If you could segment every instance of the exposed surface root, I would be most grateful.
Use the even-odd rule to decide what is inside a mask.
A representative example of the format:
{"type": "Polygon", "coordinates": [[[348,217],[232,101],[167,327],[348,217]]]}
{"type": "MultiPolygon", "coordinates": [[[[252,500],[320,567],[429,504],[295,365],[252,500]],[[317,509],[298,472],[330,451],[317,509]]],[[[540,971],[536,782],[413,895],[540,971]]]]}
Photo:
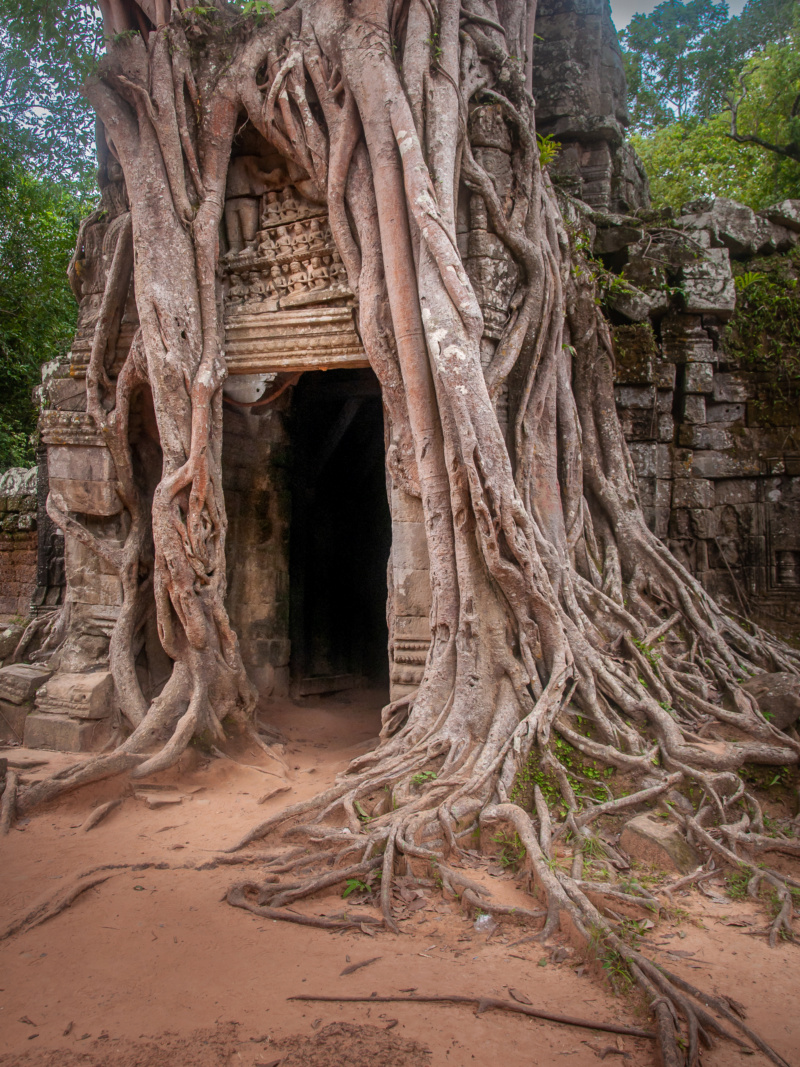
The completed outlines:
{"type": "Polygon", "coordinates": [[[13,920],[0,931],[0,942],[18,932],[30,930],[55,917],[65,910],[80,896],[88,890],[108,880],[112,875],[108,873],[97,873],[89,875],[80,876],[67,886],[60,889],[45,901],[40,903],[22,915],[13,920]]]}
{"type": "Polygon", "coordinates": [[[8,770],[6,774],[4,790],[0,802],[0,837],[8,834],[14,819],[16,812],[17,794],[19,777],[16,771],[8,770]]]}
{"type": "Polygon", "coordinates": [[[350,1003],[359,1002],[397,1003],[433,1003],[464,1004],[476,1006],[478,1014],[491,1010],[503,1010],[557,1023],[618,1034],[651,1039],[655,1037],[654,1032],[613,1023],[597,1022],[549,1012],[516,1002],[488,996],[440,995],[418,995],[392,996],[372,995],[368,997],[350,996],[316,996],[309,993],[288,998],[297,1001],[350,1003]]]}

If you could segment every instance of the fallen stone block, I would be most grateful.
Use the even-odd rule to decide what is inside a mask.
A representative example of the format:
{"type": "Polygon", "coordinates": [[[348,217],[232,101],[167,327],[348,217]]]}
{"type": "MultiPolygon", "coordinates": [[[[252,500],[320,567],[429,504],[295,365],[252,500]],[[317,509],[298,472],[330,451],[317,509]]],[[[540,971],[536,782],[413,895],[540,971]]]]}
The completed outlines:
{"type": "Polygon", "coordinates": [[[690,873],[702,863],[702,858],[671,821],[664,820],[649,814],[645,814],[634,817],[626,823],[620,839],[620,847],[632,858],[663,870],[690,873]]]}
{"type": "Polygon", "coordinates": [[[773,223],[777,224],[795,232],[800,232],[800,199],[788,199],[766,209],[760,213],[773,223]]]}
{"type": "Polygon", "coordinates": [[[51,677],[52,672],[45,667],[25,664],[13,664],[0,669],[0,699],[18,705],[31,701],[39,688],[51,677]]]}
{"type": "Polygon", "coordinates": [[[33,708],[31,702],[18,705],[0,699],[0,743],[14,742],[21,744],[23,740],[26,717],[33,708]]]}
{"type": "Polygon", "coordinates": [[[13,654],[24,631],[24,626],[16,624],[11,624],[0,631],[0,661],[4,660],[13,654]]]}
{"type": "Polygon", "coordinates": [[[37,710],[43,713],[67,715],[81,719],[102,719],[110,717],[113,709],[114,686],[111,673],[106,670],[87,674],[57,674],[39,691],[36,701],[37,710]]]}
{"type": "Polygon", "coordinates": [[[775,672],[755,676],[742,683],[742,688],[754,698],[762,714],[778,729],[785,729],[797,722],[800,717],[800,678],[787,672],[775,672]]]}
{"type": "Polygon", "coordinates": [[[88,752],[100,750],[111,737],[111,727],[106,721],[81,721],[60,715],[32,713],[28,715],[25,723],[24,744],[26,748],[55,750],[69,752],[88,752]]]}

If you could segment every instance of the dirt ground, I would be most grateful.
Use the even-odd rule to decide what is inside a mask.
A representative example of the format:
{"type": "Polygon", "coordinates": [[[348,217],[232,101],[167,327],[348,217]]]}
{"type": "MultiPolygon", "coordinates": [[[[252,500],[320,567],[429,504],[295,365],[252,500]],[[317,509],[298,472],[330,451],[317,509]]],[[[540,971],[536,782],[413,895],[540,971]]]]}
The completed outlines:
{"type": "MultiPolygon", "coordinates": [[[[313,1003],[290,1000],[297,994],[342,995],[463,994],[527,1000],[549,1011],[650,1029],[648,1015],[639,1001],[623,992],[615,995],[602,968],[566,943],[543,946],[525,940],[525,927],[503,925],[485,932],[431,884],[408,894],[400,934],[333,933],[260,918],[224,903],[225,892],[243,869],[214,863],[214,857],[271,812],[320,790],[374,739],[379,722],[380,694],[365,692],[270,706],[269,717],[287,736],[292,788],[259,805],[258,800],[279,781],[274,763],[256,750],[236,753],[237,762],[191,754],[182,767],[152,780],[147,788],[117,780],[85,789],[33,814],[0,842],[0,926],[88,869],[104,864],[143,865],[116,870],[54,919],[0,943],[0,1067],[223,1067],[396,1067],[486,1064],[587,1067],[603,1059],[636,1067],[658,1063],[652,1042],[460,1005],[313,1003]],[[118,796],[125,799],[98,827],[84,833],[80,826],[94,807],[118,796]],[[369,964],[343,976],[346,967],[368,960],[369,964]]],[[[747,1008],[748,1020],[791,1064],[800,1063],[800,1015],[797,1011],[800,951],[789,943],[770,951],[764,938],[752,934],[764,921],[753,903],[731,900],[715,887],[710,898],[693,890],[680,898],[681,919],[660,919],[644,941],[659,962],[698,986],[735,997],[747,1008]]],[[[472,858],[470,876],[490,886],[500,901],[532,904],[497,864],[472,858]]],[[[703,1054],[704,1067],[769,1063],[726,1042],[703,1054]]],[[[24,771],[29,780],[79,757],[9,748],[0,754],[17,761],[46,758],[48,765],[24,771]]],[[[308,903],[305,910],[322,915],[344,905],[337,895],[308,903]]],[[[353,894],[345,906],[374,912],[353,894]]]]}

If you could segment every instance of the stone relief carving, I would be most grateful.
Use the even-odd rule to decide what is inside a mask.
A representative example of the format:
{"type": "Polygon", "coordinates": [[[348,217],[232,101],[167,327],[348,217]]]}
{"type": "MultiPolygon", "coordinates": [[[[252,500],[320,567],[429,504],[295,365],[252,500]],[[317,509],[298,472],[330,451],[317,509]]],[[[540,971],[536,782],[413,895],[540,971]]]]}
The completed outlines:
{"type": "Polygon", "coordinates": [[[278,170],[266,173],[257,168],[251,157],[240,157],[231,164],[231,172],[236,171],[234,183],[229,172],[225,219],[229,250],[220,260],[229,314],[247,304],[247,310],[268,311],[352,298],[344,266],[335,246],[324,208],[306,198],[285,172],[278,170]],[[250,160],[246,169],[251,181],[250,190],[254,193],[259,183],[270,185],[259,197],[238,195],[244,184],[242,160],[250,160]]]}

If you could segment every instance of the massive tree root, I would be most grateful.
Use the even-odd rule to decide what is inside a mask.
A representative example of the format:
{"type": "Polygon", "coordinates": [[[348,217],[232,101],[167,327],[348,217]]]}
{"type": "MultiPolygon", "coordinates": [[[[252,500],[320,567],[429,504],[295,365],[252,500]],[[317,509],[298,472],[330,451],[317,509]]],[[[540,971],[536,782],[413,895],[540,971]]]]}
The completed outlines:
{"type": "MultiPolygon", "coordinates": [[[[224,6],[189,8],[173,5],[108,6],[109,50],[88,90],[125,179],[130,211],[117,219],[117,242],[87,376],[89,411],[113,454],[127,520],[124,543],[113,548],[98,540],[51,497],[50,515],[118,571],[125,596],[111,651],[111,667],[131,733],[116,750],[21,792],[19,811],[86,782],[125,771],[141,776],[168,767],[200,732],[220,740],[226,716],[248,730],[255,701],[224,606],[226,523],[220,469],[223,356],[218,234],[233,136],[245,119],[292,163],[311,197],[327,204],[331,227],[357,301],[360,334],[383,391],[390,476],[422,501],[430,562],[432,640],[423,679],[417,691],[385,709],[380,747],[359,759],[324,794],[270,816],[233,848],[289,833],[303,844],[273,856],[261,878],[236,883],[229,901],[264,916],[331,927],[353,926],[348,914],[319,920],[288,907],[322,890],[381,872],[382,923],[393,931],[392,884],[396,870],[435,867],[444,887],[469,904],[508,918],[457,865],[467,837],[503,826],[523,844],[530,876],[545,904],[542,940],[561,926],[617,955],[652,1003],[664,1064],[684,1063],[678,1040],[684,1028],[690,1065],[713,1033],[733,1036],[705,1005],[755,1040],[733,1011],[657,967],[628,943],[596,898],[657,910],[660,903],[640,887],[632,892],[584,879],[584,866],[599,851],[615,854],[591,827],[601,817],[695,788],[700,800],[669,809],[696,846],[719,863],[743,867],[772,886],[782,903],[772,934],[791,936],[791,878],[760,864],[767,851],[799,852],[795,838],[764,835],[762,811],[739,773],[745,763],[798,764],[800,743],[773,728],[738,683],[759,669],[800,672],[800,657],[752,625],[738,625],[647,529],[614,403],[612,346],[591,275],[540,159],[522,55],[532,38],[536,4],[413,0],[298,0],[277,14],[240,16],[224,6]],[[458,199],[473,197],[520,278],[498,343],[483,338],[483,315],[458,249],[458,199]],[[146,485],[136,471],[129,441],[130,398],[143,389],[151,393],[164,468],[157,485],[146,485]],[[162,646],[175,666],[158,698],[147,701],[136,677],[133,649],[154,609],[162,646]],[[513,180],[503,190],[469,131],[480,109],[490,109],[509,137],[513,180]],[[629,795],[592,795],[559,755],[563,743],[624,778],[629,795]],[[112,377],[115,331],[132,272],[141,327],[121,372],[112,377]],[[556,782],[560,803],[550,805],[537,785],[533,818],[514,798],[517,774],[530,758],[556,782]],[[558,843],[570,853],[568,873],[556,860],[558,843]]],[[[514,915],[538,925],[540,912],[514,915]]]]}

